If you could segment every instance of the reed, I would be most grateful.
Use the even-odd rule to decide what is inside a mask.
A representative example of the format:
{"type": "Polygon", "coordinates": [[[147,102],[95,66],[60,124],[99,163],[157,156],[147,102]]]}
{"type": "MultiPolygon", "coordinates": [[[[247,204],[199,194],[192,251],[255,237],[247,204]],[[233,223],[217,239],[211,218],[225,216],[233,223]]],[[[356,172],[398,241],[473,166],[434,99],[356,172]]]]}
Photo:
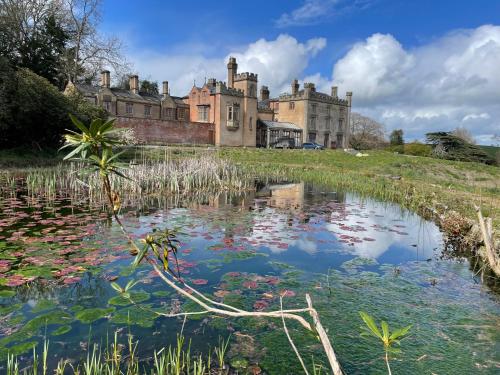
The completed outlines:
{"type": "Polygon", "coordinates": [[[48,340],[44,342],[40,361],[40,356],[35,348],[33,348],[33,360],[30,366],[20,366],[18,358],[13,355],[8,355],[5,367],[6,375],[45,375],[52,374],[61,375],[65,374],[74,375],[199,375],[207,375],[217,373],[227,373],[226,354],[229,340],[219,340],[219,346],[214,349],[218,354],[218,362],[223,364],[224,368],[220,367],[213,367],[210,353],[207,357],[200,355],[194,355],[191,351],[191,345],[190,341],[186,344],[185,336],[177,335],[177,341],[175,346],[169,346],[153,352],[152,363],[142,362],[137,355],[137,342],[134,342],[132,336],[128,335],[127,346],[119,344],[117,333],[115,333],[114,340],[112,344],[101,350],[97,344],[93,345],[85,360],[79,363],[72,363],[65,359],[60,359],[55,368],[49,368],[47,361],[50,353],[48,340]]]}

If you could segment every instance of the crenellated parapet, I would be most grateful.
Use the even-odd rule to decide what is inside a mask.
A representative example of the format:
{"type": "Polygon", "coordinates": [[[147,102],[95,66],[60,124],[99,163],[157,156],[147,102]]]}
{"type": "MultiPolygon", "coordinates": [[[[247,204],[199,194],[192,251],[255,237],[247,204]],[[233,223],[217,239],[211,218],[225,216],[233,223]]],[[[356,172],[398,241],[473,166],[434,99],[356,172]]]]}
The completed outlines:
{"type": "Polygon", "coordinates": [[[235,75],[234,81],[238,81],[247,80],[257,82],[258,78],[258,74],[247,72],[242,72],[244,73],[239,73],[235,75]]]}
{"type": "Polygon", "coordinates": [[[244,91],[242,90],[229,87],[228,87],[224,82],[220,81],[216,83],[215,88],[215,93],[218,94],[235,96],[242,97],[244,96],[244,91]]]}

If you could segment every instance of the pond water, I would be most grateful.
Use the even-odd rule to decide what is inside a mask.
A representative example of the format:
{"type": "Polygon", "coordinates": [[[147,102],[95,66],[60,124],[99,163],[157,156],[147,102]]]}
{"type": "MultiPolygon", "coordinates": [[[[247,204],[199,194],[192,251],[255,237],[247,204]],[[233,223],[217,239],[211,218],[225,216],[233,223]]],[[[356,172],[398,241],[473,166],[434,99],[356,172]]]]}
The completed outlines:
{"type": "MultiPolygon", "coordinates": [[[[465,260],[443,258],[443,238],[436,226],[396,206],[301,183],[257,185],[256,191],[243,194],[149,201],[123,210],[123,222],[135,238],[142,238],[154,228],[176,228],[179,233],[179,268],[185,280],[216,300],[250,310],[273,310],[279,308],[279,295],[284,293],[284,308],[305,307],[305,293],[309,293],[347,374],[376,374],[385,372],[382,347],[375,340],[361,338],[359,311],[364,310],[379,320],[387,320],[392,329],[412,324],[411,335],[400,344],[403,351],[391,360],[394,374],[499,374],[500,367],[500,299],[477,280],[465,260]]],[[[279,321],[250,318],[230,319],[204,315],[192,316],[184,323],[182,318],[160,317],[155,312],[199,311],[197,307],[177,296],[158,278],[147,264],[132,269],[127,244],[119,229],[101,209],[60,197],[47,200],[18,194],[0,197],[0,360],[3,365],[8,352],[16,353],[23,363],[30,363],[32,346],[50,340],[50,363],[54,364],[62,357],[76,362],[86,358],[90,343],[107,344],[118,330],[119,341],[125,344],[129,333],[138,341],[138,351],[145,369],[150,364],[153,351],[174,343],[181,326],[194,352],[206,353],[221,337],[230,339],[228,360],[241,359],[258,366],[267,374],[297,374],[301,372],[279,321]],[[140,281],[133,289],[132,298],[137,304],[132,306],[112,289],[110,282],[114,281],[123,286],[131,279],[140,281]]],[[[317,341],[298,326],[289,323],[291,334],[307,363],[326,363],[317,341]]]]}

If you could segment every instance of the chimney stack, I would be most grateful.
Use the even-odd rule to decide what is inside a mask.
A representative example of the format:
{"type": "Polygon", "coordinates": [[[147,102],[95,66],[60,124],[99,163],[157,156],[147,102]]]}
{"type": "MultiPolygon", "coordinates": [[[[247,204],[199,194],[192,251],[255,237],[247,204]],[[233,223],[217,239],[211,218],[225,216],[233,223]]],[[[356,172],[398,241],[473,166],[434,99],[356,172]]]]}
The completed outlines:
{"type": "Polygon", "coordinates": [[[138,75],[132,75],[131,77],[130,75],[129,81],[130,91],[135,94],[138,94],[139,92],[139,80],[138,75]]]}
{"type": "Polygon", "coordinates": [[[207,86],[210,88],[215,88],[216,84],[216,79],[214,78],[209,78],[207,82],[207,86]]]}
{"type": "Polygon", "coordinates": [[[346,97],[349,107],[351,107],[352,103],[352,94],[353,96],[352,92],[346,92],[346,97]]]}
{"type": "Polygon", "coordinates": [[[110,86],[110,72],[107,70],[105,70],[101,72],[101,87],[105,88],[109,88],[110,86]]]}
{"type": "Polygon", "coordinates": [[[294,79],[292,82],[292,95],[296,95],[298,93],[299,89],[299,87],[300,87],[297,79],[294,79]]]}
{"type": "Polygon", "coordinates": [[[232,57],[230,57],[227,65],[228,73],[228,87],[230,88],[234,88],[234,80],[237,73],[237,68],[238,66],[236,62],[236,58],[232,57]]]}
{"type": "Polygon", "coordinates": [[[336,86],[332,86],[331,89],[331,96],[335,98],[338,98],[338,87],[336,86]]]}
{"type": "Polygon", "coordinates": [[[169,90],[168,81],[163,81],[163,85],[162,92],[163,98],[166,98],[169,94],[169,90]]]}
{"type": "Polygon", "coordinates": [[[262,101],[270,99],[269,98],[270,92],[268,88],[268,86],[261,86],[260,94],[261,98],[262,101]]]}

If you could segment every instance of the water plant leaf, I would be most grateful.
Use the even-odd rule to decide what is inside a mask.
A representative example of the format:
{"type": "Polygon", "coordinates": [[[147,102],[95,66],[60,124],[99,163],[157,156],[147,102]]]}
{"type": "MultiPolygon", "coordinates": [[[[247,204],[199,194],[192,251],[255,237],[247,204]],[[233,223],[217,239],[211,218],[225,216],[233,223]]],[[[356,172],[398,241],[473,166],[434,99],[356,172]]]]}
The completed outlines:
{"type": "Polygon", "coordinates": [[[374,319],[367,313],[363,311],[360,311],[359,313],[362,319],[363,320],[370,331],[374,336],[379,338],[383,341],[383,337],[381,333],[375,323],[374,319]]]}
{"type": "Polygon", "coordinates": [[[65,325],[58,328],[51,333],[52,336],[59,336],[68,333],[73,328],[69,325],[65,325]]]}
{"type": "Polygon", "coordinates": [[[113,306],[109,308],[91,308],[80,311],[76,313],[75,317],[83,323],[87,323],[88,324],[105,317],[109,314],[116,310],[113,306]]]}
{"type": "Polygon", "coordinates": [[[402,337],[408,334],[412,326],[413,325],[408,325],[408,326],[398,329],[391,334],[389,338],[391,340],[397,340],[402,337]]]}

